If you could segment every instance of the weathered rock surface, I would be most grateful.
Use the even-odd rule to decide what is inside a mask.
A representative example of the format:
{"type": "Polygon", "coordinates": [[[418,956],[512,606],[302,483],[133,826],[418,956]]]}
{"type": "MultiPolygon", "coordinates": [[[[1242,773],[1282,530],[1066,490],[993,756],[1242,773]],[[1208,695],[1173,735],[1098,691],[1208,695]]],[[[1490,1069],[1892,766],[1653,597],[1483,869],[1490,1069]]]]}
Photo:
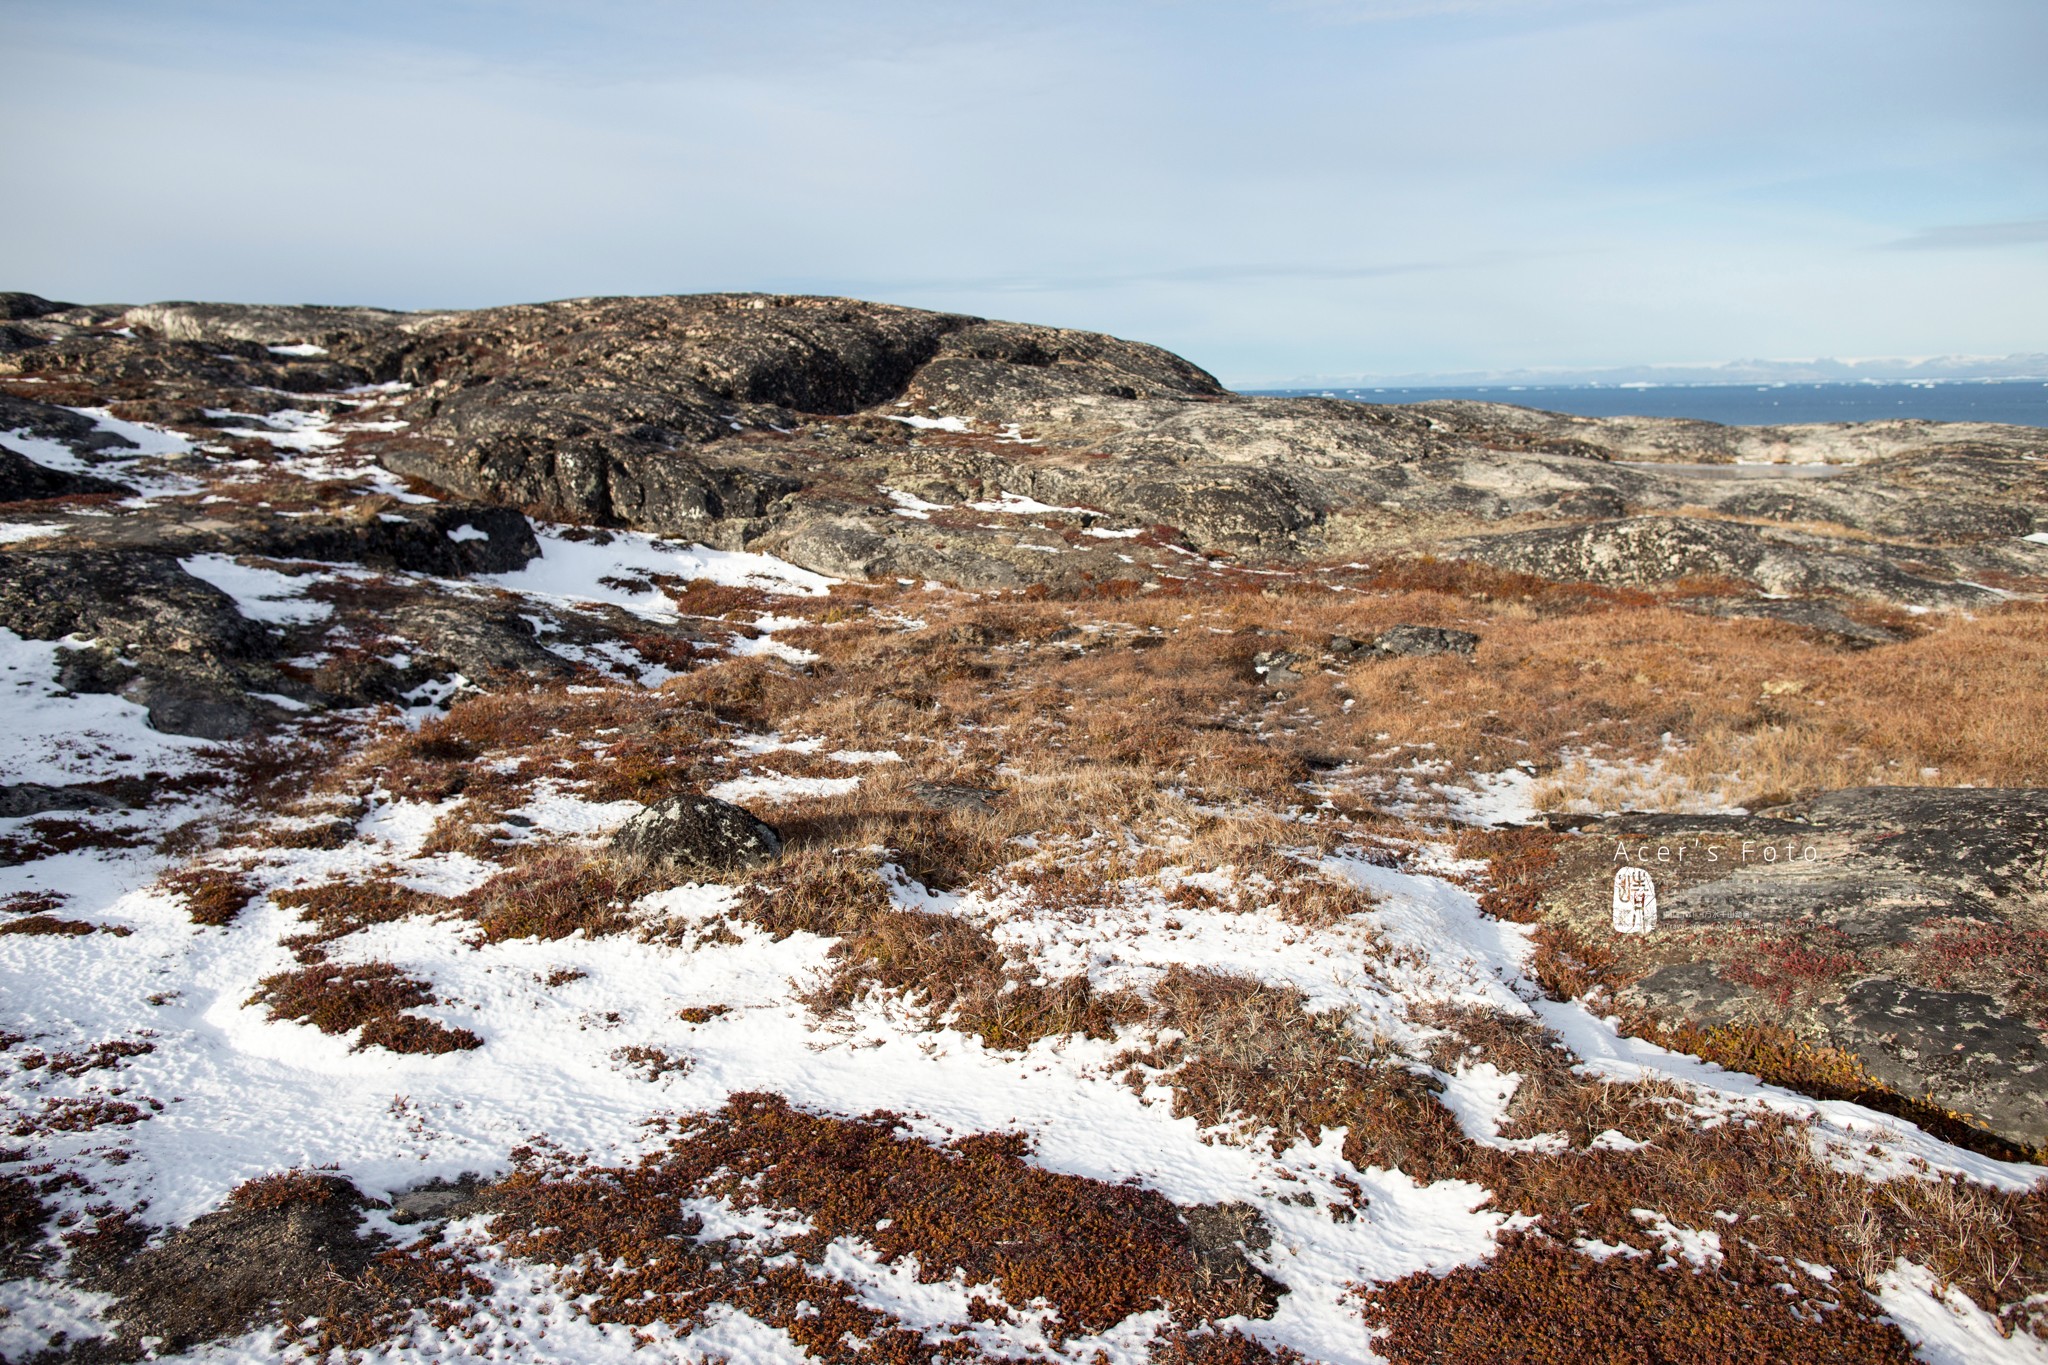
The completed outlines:
{"type": "Polygon", "coordinates": [[[1371,643],[1371,651],[1386,655],[1425,657],[1442,654],[1457,654],[1472,658],[1481,639],[1477,634],[1460,630],[1402,624],[1394,626],[1378,634],[1371,643]]]}
{"type": "Polygon", "coordinates": [[[0,503],[45,500],[91,494],[122,494],[132,491],[119,483],[92,475],[53,469],[30,460],[13,451],[0,448],[0,503]]]}
{"type": "Polygon", "coordinates": [[[417,643],[418,649],[474,681],[508,673],[558,678],[574,671],[568,662],[540,645],[534,625],[514,610],[469,602],[424,600],[403,606],[390,619],[396,633],[417,643]]]}
{"type": "Polygon", "coordinates": [[[100,551],[36,550],[0,555],[0,625],[28,639],[56,640],[76,632],[145,662],[176,663],[254,658],[262,652],[263,628],[242,616],[231,596],[187,572],[168,554],[100,551]]]}
{"type": "Polygon", "coordinates": [[[73,305],[53,302],[33,294],[15,291],[0,292],[0,318],[8,321],[39,317],[66,310],[73,305]]]}
{"type": "Polygon", "coordinates": [[[63,407],[0,394],[0,430],[60,442],[81,455],[91,456],[133,449],[133,443],[117,433],[103,430],[89,418],[63,407]]]}
{"type": "MultiPolygon", "coordinates": [[[[1998,599],[1997,591],[1967,582],[1906,571],[1887,550],[1855,548],[1814,535],[1733,522],[1663,515],[1598,521],[1575,527],[1545,528],[1452,542],[1451,549],[1494,566],[1553,578],[1643,587],[1694,578],[1742,578],[1771,593],[1829,592],[1912,605],[1956,607],[1998,599]]],[[[1921,563],[1936,552],[1917,546],[1910,556],[1921,563]]]]}
{"type": "Polygon", "coordinates": [[[1622,952],[1633,980],[1626,998],[1653,1011],[1706,1023],[1770,1023],[1854,1055],[1870,1075],[1910,1098],[1930,1100],[2017,1144],[2048,1148],[2048,1007],[2039,966],[2048,950],[2048,790],[1878,787],[1827,792],[1764,816],[1623,816],[1582,829],[1544,895],[1545,910],[1622,952]],[[1615,937],[1606,923],[1613,872],[1625,863],[1648,867],[1658,885],[1660,928],[1646,940],[1615,937]]]}
{"type": "Polygon", "coordinates": [[[671,871],[724,871],[766,865],[781,855],[782,839],[774,828],[742,808],[701,794],[686,794],[665,799],[636,815],[614,835],[611,847],[616,855],[671,871]]]}
{"type": "Polygon", "coordinates": [[[1758,429],[1647,419],[1584,419],[1464,401],[1396,407],[1233,395],[1197,367],[1160,349],[1104,336],[831,298],[721,295],[646,299],[589,299],[457,313],[189,304],[68,308],[28,299],[14,309],[24,345],[0,356],[0,375],[153,389],[163,417],[204,425],[222,407],[259,415],[366,384],[405,383],[405,435],[362,443],[387,467],[469,499],[560,520],[643,529],[727,548],[763,548],[825,573],[936,579],[985,588],[1174,574],[1175,558],[1158,547],[1277,561],[1428,549],[1548,576],[1642,585],[1707,574],[1767,591],[1949,607],[1987,600],[1986,578],[2048,579],[2048,549],[2024,538],[2048,522],[2048,475],[2041,432],[1980,424],[1889,423],[1758,429]],[[937,510],[903,516],[887,490],[908,491],[937,510]],[[1092,535],[1157,530],[1142,546],[1092,535]]]}
{"type": "Polygon", "coordinates": [[[62,811],[119,809],[123,803],[107,795],[87,788],[22,782],[18,783],[0,783],[0,818],[14,818],[62,811]]]}
{"type": "Polygon", "coordinates": [[[1823,599],[1752,599],[1721,597],[1683,599],[1677,605],[1709,615],[1777,621],[1804,628],[1830,641],[1849,648],[1866,648],[1898,642],[1906,636],[1896,630],[1856,620],[1823,599]]]}

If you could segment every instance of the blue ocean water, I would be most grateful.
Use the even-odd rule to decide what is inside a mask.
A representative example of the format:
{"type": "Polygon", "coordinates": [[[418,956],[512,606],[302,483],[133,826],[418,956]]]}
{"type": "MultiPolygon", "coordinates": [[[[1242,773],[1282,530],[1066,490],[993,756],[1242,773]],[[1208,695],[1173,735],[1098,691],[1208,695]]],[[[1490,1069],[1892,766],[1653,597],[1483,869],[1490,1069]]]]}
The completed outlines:
{"type": "Polygon", "coordinates": [[[1443,399],[1474,399],[1591,417],[1640,416],[1700,419],[1728,425],[1747,426],[1908,418],[1939,421],[1977,421],[2048,427],[2048,383],[2035,380],[1898,383],[1849,383],[1517,386],[1455,387],[1384,387],[1272,390],[1262,392],[1290,396],[1326,396],[1371,403],[1396,404],[1443,399]]]}

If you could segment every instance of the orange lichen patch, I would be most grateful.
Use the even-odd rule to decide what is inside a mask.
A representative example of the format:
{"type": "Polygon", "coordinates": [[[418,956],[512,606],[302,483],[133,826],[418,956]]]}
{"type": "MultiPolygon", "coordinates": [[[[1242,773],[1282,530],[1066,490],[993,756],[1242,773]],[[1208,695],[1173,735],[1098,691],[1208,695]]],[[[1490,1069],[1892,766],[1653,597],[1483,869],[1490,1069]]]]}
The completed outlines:
{"type": "Polygon", "coordinates": [[[430,987],[391,964],[377,962],[338,967],[324,962],[264,978],[247,1003],[266,1005],[270,1019],[306,1022],[328,1034],[344,1035],[359,1032],[353,1044],[355,1051],[377,1045],[394,1052],[435,1054],[482,1047],[482,1038],[467,1029],[455,1028],[407,1012],[437,1002],[430,987]]]}
{"type": "Polygon", "coordinates": [[[1440,1276],[1425,1271],[1370,1291],[1363,1300],[1367,1321],[1377,1330],[1373,1350],[1398,1365],[1453,1361],[1468,1365],[1746,1365],[1765,1360],[1786,1365],[1909,1365],[1914,1353],[1896,1327],[1841,1308],[1841,1297],[1796,1268],[1765,1268],[1738,1278],[1618,1253],[1601,1263],[1541,1236],[1510,1233],[1490,1260],[1440,1276]]]}

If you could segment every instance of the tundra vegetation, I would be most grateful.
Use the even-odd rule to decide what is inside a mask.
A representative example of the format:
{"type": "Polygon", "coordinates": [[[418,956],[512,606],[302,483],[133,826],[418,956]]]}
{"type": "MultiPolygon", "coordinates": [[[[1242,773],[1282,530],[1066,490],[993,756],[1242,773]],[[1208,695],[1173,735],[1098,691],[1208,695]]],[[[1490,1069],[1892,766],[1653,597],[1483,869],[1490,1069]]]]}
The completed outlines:
{"type": "Polygon", "coordinates": [[[15,715],[0,816],[0,1354],[50,1363],[177,1357],[934,1360],[1827,1362],[2037,1358],[2048,1345],[2048,1084],[2048,602],[2041,434],[1907,424],[1762,433],[1441,404],[1415,410],[1239,398],[1178,357],[1112,339],[824,299],[609,300],[438,315],[197,305],[81,309],[10,294],[0,364],[11,497],[0,509],[0,650],[15,715]],[[1621,865],[1650,867],[1662,902],[1656,934],[1617,938],[1604,899],[1621,865]],[[1693,469],[1770,458],[1832,461],[1832,478],[1716,480],[1693,469]]]}

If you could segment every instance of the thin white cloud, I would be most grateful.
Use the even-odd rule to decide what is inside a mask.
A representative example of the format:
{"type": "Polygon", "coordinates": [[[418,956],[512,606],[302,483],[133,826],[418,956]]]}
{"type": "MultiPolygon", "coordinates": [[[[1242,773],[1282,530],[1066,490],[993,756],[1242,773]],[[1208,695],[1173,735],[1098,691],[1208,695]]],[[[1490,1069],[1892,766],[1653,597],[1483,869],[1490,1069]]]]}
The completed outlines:
{"type": "Polygon", "coordinates": [[[2048,243],[2048,218],[2027,220],[1939,226],[1928,228],[1887,244],[1889,250],[1969,250],[2041,243],[2048,243]]]}

